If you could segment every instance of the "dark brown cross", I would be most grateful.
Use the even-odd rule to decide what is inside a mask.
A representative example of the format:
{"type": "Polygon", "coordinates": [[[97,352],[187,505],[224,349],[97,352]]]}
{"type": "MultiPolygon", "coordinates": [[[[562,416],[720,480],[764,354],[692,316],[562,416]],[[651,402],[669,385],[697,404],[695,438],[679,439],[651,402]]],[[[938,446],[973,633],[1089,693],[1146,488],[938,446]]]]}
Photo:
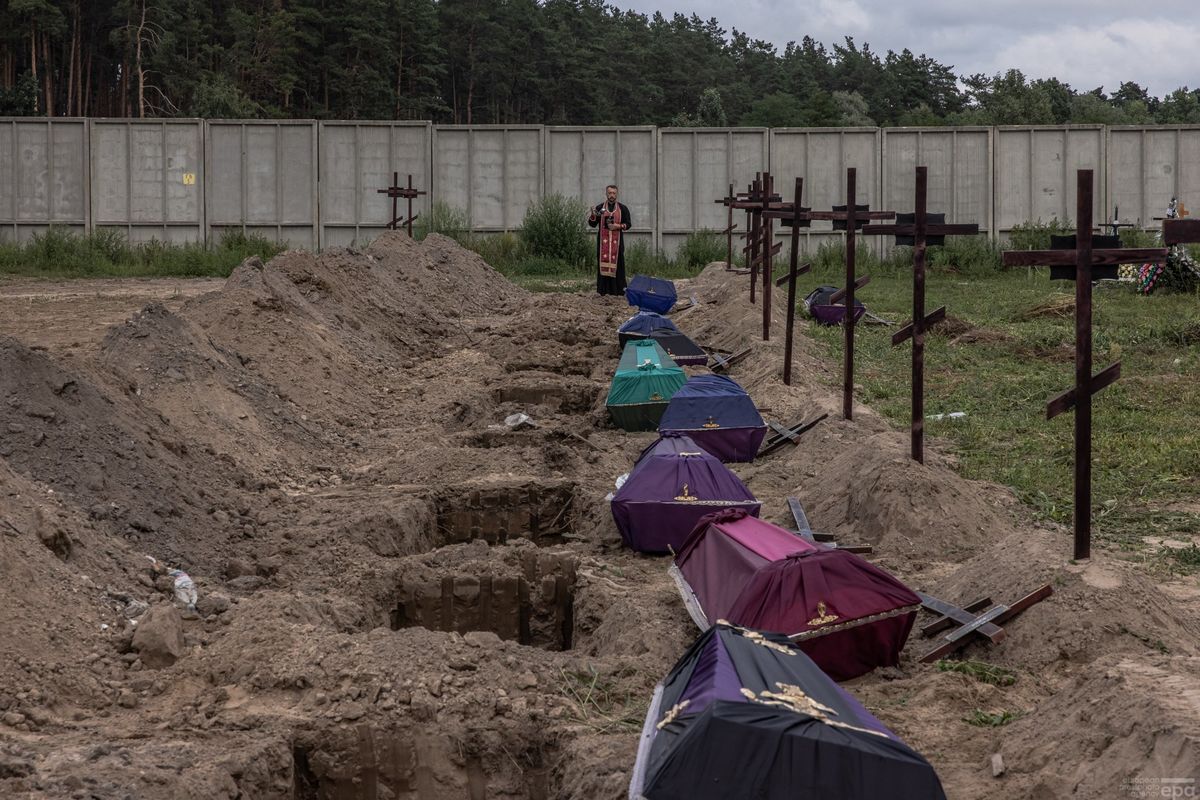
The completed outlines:
{"type": "Polygon", "coordinates": [[[1166,248],[1111,248],[1093,249],[1092,214],[1093,170],[1077,170],[1077,226],[1073,249],[1055,249],[1043,251],[1003,251],[1002,262],[1005,266],[1039,266],[1074,268],[1076,319],[1075,387],[1049,400],[1046,407],[1048,420],[1074,407],[1075,462],[1074,471],[1074,559],[1090,558],[1091,522],[1091,462],[1092,396],[1120,378],[1120,362],[1115,363],[1092,375],[1092,266],[1118,265],[1122,263],[1164,263],[1167,255],[1166,248]]]}
{"type": "Polygon", "coordinates": [[[774,177],[768,172],[763,176],[764,186],[761,200],[760,265],[762,279],[763,341],[768,341],[770,337],[770,326],[772,307],[771,298],[773,263],[773,256],[781,251],[783,243],[776,243],[774,239],[772,218],[767,216],[767,212],[784,207],[779,201],[780,197],[774,193],[774,177]]]}
{"type": "Polygon", "coordinates": [[[923,607],[936,615],[935,620],[923,626],[921,631],[924,636],[933,636],[950,629],[949,633],[939,637],[939,644],[919,659],[921,663],[932,663],[964,647],[977,637],[982,637],[994,644],[1006,639],[1006,632],[1000,627],[1030,607],[1053,595],[1053,586],[1045,585],[1009,605],[1001,604],[994,605],[990,597],[984,597],[961,608],[921,592],[917,592],[923,607]]]}
{"type": "Polygon", "coordinates": [[[726,206],[728,214],[727,221],[727,226],[721,233],[727,237],[727,255],[726,270],[732,270],[734,265],[733,260],[733,242],[734,232],[738,227],[733,221],[734,205],[739,199],[744,199],[745,195],[737,195],[734,191],[734,186],[731,182],[729,185],[729,191],[727,196],[715,201],[726,206]]]}
{"type": "Polygon", "coordinates": [[[974,235],[979,233],[978,224],[944,224],[944,214],[927,214],[927,167],[919,165],[916,169],[915,207],[913,215],[898,214],[896,225],[866,225],[862,232],[867,235],[896,235],[897,245],[910,245],[913,249],[913,320],[893,335],[892,343],[895,347],[911,337],[912,343],[911,457],[919,463],[924,463],[923,439],[924,423],[923,388],[924,384],[924,349],[925,333],[933,325],[945,318],[946,307],[941,306],[929,314],[925,314],[926,245],[942,245],[946,235],[974,235]]]}
{"type": "Polygon", "coordinates": [[[1180,219],[1168,219],[1163,221],[1163,239],[1166,246],[1171,246],[1188,243],[1200,243],[1200,219],[1180,219]]]}
{"type": "Polygon", "coordinates": [[[754,304],[759,271],[765,267],[769,271],[770,256],[780,251],[781,245],[770,242],[770,227],[762,218],[762,213],[766,210],[779,207],[781,198],[773,192],[771,176],[767,173],[758,173],[748,192],[744,195],[737,196],[731,204],[732,208],[744,210],[748,213],[748,226],[747,243],[742,252],[746,254],[751,277],[751,287],[750,300],[754,304]]]}
{"type": "Polygon", "coordinates": [[[845,257],[846,274],[845,287],[829,298],[832,305],[844,300],[846,310],[844,319],[843,417],[848,420],[853,418],[854,333],[855,325],[855,291],[870,282],[868,275],[858,279],[855,274],[856,231],[873,219],[893,219],[896,213],[889,211],[870,211],[868,206],[856,206],[856,168],[847,168],[847,203],[844,209],[835,208],[828,212],[809,212],[809,218],[815,220],[832,220],[834,230],[847,230],[845,257]]]}
{"type": "Polygon", "coordinates": [[[796,298],[796,279],[800,275],[811,271],[811,264],[799,265],[799,233],[801,227],[811,227],[811,209],[802,206],[803,177],[795,178],[794,199],[789,207],[764,212],[764,216],[770,219],[779,219],[784,227],[791,227],[789,272],[775,280],[775,285],[782,286],[785,281],[788,285],[788,291],[783,378],[784,385],[791,385],[791,376],[796,298]]]}
{"type": "Polygon", "coordinates": [[[412,200],[427,193],[413,188],[413,177],[410,173],[408,177],[407,186],[400,186],[398,180],[398,172],[394,172],[392,185],[384,189],[378,189],[376,193],[385,194],[392,200],[391,220],[386,227],[393,230],[398,228],[402,225],[406,226],[408,235],[412,238],[412,224],[418,215],[413,215],[412,200]],[[397,213],[397,203],[399,199],[407,199],[407,219],[401,220],[397,213]]]}
{"type": "Polygon", "coordinates": [[[1096,229],[1103,229],[1107,228],[1109,235],[1115,236],[1119,236],[1119,232],[1120,228],[1131,228],[1138,227],[1133,223],[1123,223],[1119,221],[1119,207],[1114,207],[1113,216],[1112,221],[1098,224],[1096,229]]]}

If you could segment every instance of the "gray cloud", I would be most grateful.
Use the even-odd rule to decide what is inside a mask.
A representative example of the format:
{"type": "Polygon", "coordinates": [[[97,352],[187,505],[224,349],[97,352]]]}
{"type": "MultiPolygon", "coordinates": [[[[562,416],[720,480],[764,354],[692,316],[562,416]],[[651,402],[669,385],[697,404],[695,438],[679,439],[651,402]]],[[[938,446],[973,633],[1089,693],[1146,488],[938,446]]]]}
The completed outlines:
{"type": "Polygon", "coordinates": [[[659,11],[668,17],[675,12],[716,18],[727,31],[734,28],[779,47],[808,35],[830,46],[849,35],[880,53],[906,48],[952,66],[959,75],[1021,69],[1030,79],[1057,77],[1080,91],[1102,86],[1112,92],[1125,80],[1135,81],[1160,97],[1182,86],[1200,86],[1200,8],[1193,0],[1160,0],[1142,5],[1110,0],[998,0],[981,4],[962,0],[743,0],[694,0],[688,4],[671,0],[613,0],[619,7],[649,14],[659,11]]]}

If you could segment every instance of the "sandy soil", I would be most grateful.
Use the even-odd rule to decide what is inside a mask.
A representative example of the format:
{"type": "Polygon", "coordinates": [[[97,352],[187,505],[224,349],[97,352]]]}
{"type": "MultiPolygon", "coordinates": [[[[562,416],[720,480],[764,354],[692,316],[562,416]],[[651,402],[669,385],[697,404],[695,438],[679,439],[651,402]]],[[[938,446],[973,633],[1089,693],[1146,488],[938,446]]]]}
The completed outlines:
{"type": "MultiPolygon", "coordinates": [[[[624,551],[603,497],[653,435],[621,433],[607,422],[602,403],[617,357],[615,328],[630,310],[616,299],[525,293],[444,237],[417,244],[398,234],[383,236],[364,252],[293,253],[242,265],[228,281],[0,282],[0,610],[0,796],[108,798],[623,798],[648,693],[696,634],[661,560],[624,551]],[[146,555],[189,572],[200,591],[196,613],[171,604],[172,580],[155,572],[146,555]],[[500,421],[518,410],[535,417],[537,428],[511,432],[500,421]]],[[[1047,582],[1056,594],[1009,624],[1005,642],[965,652],[1016,671],[1017,683],[1001,688],[916,661],[929,644],[914,634],[900,666],[848,683],[848,688],[936,766],[951,798],[1150,797],[1170,780],[1200,780],[1200,593],[1193,582],[1161,583],[1112,553],[1072,566],[1065,532],[1036,525],[1001,487],[962,480],[934,444],[925,467],[907,461],[907,439],[863,406],[850,423],[839,419],[833,372],[801,334],[793,387],[780,383],[781,342],[758,343],[761,309],[748,303],[745,281],[713,265],[686,289],[705,302],[676,316],[679,326],[702,344],[755,351],[731,373],[781,423],[831,412],[797,447],[736,468],[775,522],[787,520],[786,495],[800,496],[815,527],[874,544],[872,559],[919,589],[962,603],[984,595],[1009,602],[1047,582]],[[964,721],[975,709],[1019,715],[1002,727],[976,727],[964,721]],[[998,752],[1007,770],[994,778],[990,758],[998,752]]]]}

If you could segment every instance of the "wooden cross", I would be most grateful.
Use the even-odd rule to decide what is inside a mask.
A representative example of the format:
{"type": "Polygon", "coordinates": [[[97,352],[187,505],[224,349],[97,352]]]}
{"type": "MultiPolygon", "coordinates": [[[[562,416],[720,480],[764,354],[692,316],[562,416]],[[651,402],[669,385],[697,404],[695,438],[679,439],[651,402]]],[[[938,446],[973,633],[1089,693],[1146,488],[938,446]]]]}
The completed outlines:
{"type": "Polygon", "coordinates": [[[729,185],[729,191],[727,196],[714,202],[723,204],[727,209],[727,227],[722,232],[727,238],[727,255],[726,270],[733,270],[733,240],[734,232],[738,227],[733,221],[734,205],[739,199],[743,199],[744,195],[738,196],[734,191],[734,186],[731,182],[729,185]]]}
{"type": "Polygon", "coordinates": [[[801,436],[826,418],[829,414],[823,413],[813,419],[806,422],[802,420],[786,428],[779,424],[772,421],[767,423],[773,433],[766,438],[757,456],[761,457],[769,454],[787,443],[799,446],[801,436]]]}
{"type": "Polygon", "coordinates": [[[1107,228],[1110,236],[1119,236],[1120,228],[1133,228],[1137,227],[1135,223],[1123,223],[1119,221],[1119,207],[1115,206],[1114,208],[1112,221],[1098,224],[1096,229],[1103,229],[1107,228]]]}
{"type": "MultiPolygon", "coordinates": [[[[769,225],[763,225],[762,214],[767,209],[779,207],[781,198],[772,190],[770,173],[758,173],[748,192],[744,195],[736,195],[730,204],[731,208],[745,210],[748,216],[747,244],[741,251],[746,254],[751,277],[751,303],[755,302],[756,287],[760,268],[766,268],[769,273],[770,256],[780,251],[781,246],[770,241],[769,225]]],[[[769,316],[764,317],[769,321],[769,316]]]]}
{"type": "Polygon", "coordinates": [[[911,458],[920,463],[924,463],[923,437],[924,429],[924,344],[926,331],[933,325],[945,318],[946,307],[941,306],[929,314],[925,314],[926,245],[942,245],[945,235],[975,235],[980,231],[977,224],[944,224],[944,214],[927,214],[927,167],[919,165],[916,169],[915,210],[911,215],[897,214],[897,223],[890,225],[866,225],[862,232],[867,235],[896,235],[898,244],[912,245],[913,251],[913,320],[893,335],[892,343],[895,347],[907,339],[912,338],[911,458]]]}
{"type": "Polygon", "coordinates": [[[1191,243],[1200,243],[1200,219],[1190,219],[1177,218],[1164,220],[1163,225],[1163,236],[1164,244],[1169,247],[1180,244],[1191,243]]]}
{"type": "Polygon", "coordinates": [[[790,255],[789,272],[776,280],[774,284],[781,287],[785,281],[788,285],[788,291],[783,378],[784,384],[790,386],[793,349],[794,323],[796,304],[796,279],[800,275],[811,271],[811,264],[798,265],[799,241],[799,232],[801,227],[809,227],[811,223],[811,209],[802,206],[803,177],[795,178],[794,199],[789,207],[765,212],[764,217],[779,219],[782,225],[791,227],[790,255]]]}
{"type": "Polygon", "coordinates": [[[869,283],[869,277],[856,278],[855,271],[856,231],[872,219],[893,219],[896,213],[889,211],[871,212],[867,206],[860,207],[856,206],[856,168],[847,168],[847,203],[845,209],[837,209],[827,212],[809,212],[809,219],[833,221],[834,230],[847,230],[845,263],[846,271],[846,286],[831,297],[830,303],[835,304],[844,299],[846,308],[844,323],[843,417],[848,420],[853,418],[854,333],[855,323],[855,291],[869,283]]]}
{"type": "Polygon", "coordinates": [[[857,554],[868,554],[873,552],[873,546],[864,544],[858,545],[840,545],[835,534],[813,532],[809,523],[805,512],[798,498],[789,495],[786,499],[792,514],[796,527],[796,533],[801,537],[813,543],[822,543],[831,548],[838,549],[857,554]]]}
{"type": "Polygon", "coordinates": [[[938,645],[920,658],[921,663],[931,663],[964,647],[976,636],[984,637],[992,643],[999,643],[1007,637],[1001,626],[1025,610],[1052,595],[1054,591],[1050,585],[1045,585],[1010,605],[998,604],[993,606],[992,600],[986,597],[969,604],[962,608],[917,591],[923,607],[937,615],[936,619],[922,627],[922,635],[931,636],[953,628],[950,632],[940,637],[938,645]]]}
{"type": "Polygon", "coordinates": [[[1091,524],[1091,464],[1092,396],[1120,378],[1120,361],[1092,375],[1092,267],[1125,263],[1164,263],[1167,255],[1166,248],[1113,248],[1093,249],[1092,216],[1093,170],[1077,170],[1077,227],[1073,249],[1057,249],[1042,251],[1003,251],[1002,262],[1005,266],[1043,266],[1074,267],[1076,319],[1075,387],[1049,400],[1046,407],[1048,420],[1074,407],[1075,462],[1074,469],[1074,559],[1090,558],[1091,524]]]}
{"type": "Polygon", "coordinates": [[[398,172],[394,172],[392,185],[384,189],[378,189],[376,193],[385,194],[392,200],[391,220],[386,227],[393,230],[398,228],[402,225],[406,226],[408,235],[412,238],[412,223],[419,215],[413,215],[412,200],[427,193],[413,188],[413,176],[409,174],[406,188],[398,185],[398,172]],[[402,198],[407,200],[407,219],[401,220],[397,214],[397,201],[402,198]]]}

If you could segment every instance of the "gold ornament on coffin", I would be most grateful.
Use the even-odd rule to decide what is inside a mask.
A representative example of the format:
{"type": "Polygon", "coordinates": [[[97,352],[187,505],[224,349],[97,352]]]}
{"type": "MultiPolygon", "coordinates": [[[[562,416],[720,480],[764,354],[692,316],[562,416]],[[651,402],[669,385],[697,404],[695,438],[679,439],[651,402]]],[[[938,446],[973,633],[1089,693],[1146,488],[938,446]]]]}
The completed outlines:
{"type": "Polygon", "coordinates": [[[675,497],[674,500],[682,502],[695,502],[700,499],[698,497],[690,495],[687,482],[682,486],[681,495],[675,497]]]}
{"type": "Polygon", "coordinates": [[[648,399],[654,401],[660,401],[664,398],[658,393],[656,392],[651,395],[648,399]]]}
{"type": "Polygon", "coordinates": [[[683,700],[668,710],[661,721],[656,724],[656,729],[661,730],[666,726],[675,721],[676,719],[690,703],[690,700],[683,700]]]}
{"type": "Polygon", "coordinates": [[[808,621],[809,627],[816,627],[829,624],[839,619],[838,615],[828,613],[825,601],[819,601],[817,605],[817,612],[818,616],[808,621]]]}
{"type": "Polygon", "coordinates": [[[797,651],[793,648],[770,640],[757,631],[739,627],[723,619],[716,620],[717,625],[726,627],[737,633],[748,640],[760,646],[782,653],[789,655],[795,655],[797,651]]]}
{"type": "Polygon", "coordinates": [[[774,685],[780,691],[774,692],[764,690],[756,695],[752,690],[742,687],[741,694],[751,701],[765,705],[781,708],[811,717],[825,724],[888,738],[885,734],[879,731],[852,725],[833,718],[837,716],[837,711],[811,698],[798,686],[778,682],[774,685]]]}
{"type": "Polygon", "coordinates": [[[702,426],[703,428],[708,429],[714,429],[720,427],[719,423],[716,422],[712,416],[708,416],[707,420],[702,426]]]}

